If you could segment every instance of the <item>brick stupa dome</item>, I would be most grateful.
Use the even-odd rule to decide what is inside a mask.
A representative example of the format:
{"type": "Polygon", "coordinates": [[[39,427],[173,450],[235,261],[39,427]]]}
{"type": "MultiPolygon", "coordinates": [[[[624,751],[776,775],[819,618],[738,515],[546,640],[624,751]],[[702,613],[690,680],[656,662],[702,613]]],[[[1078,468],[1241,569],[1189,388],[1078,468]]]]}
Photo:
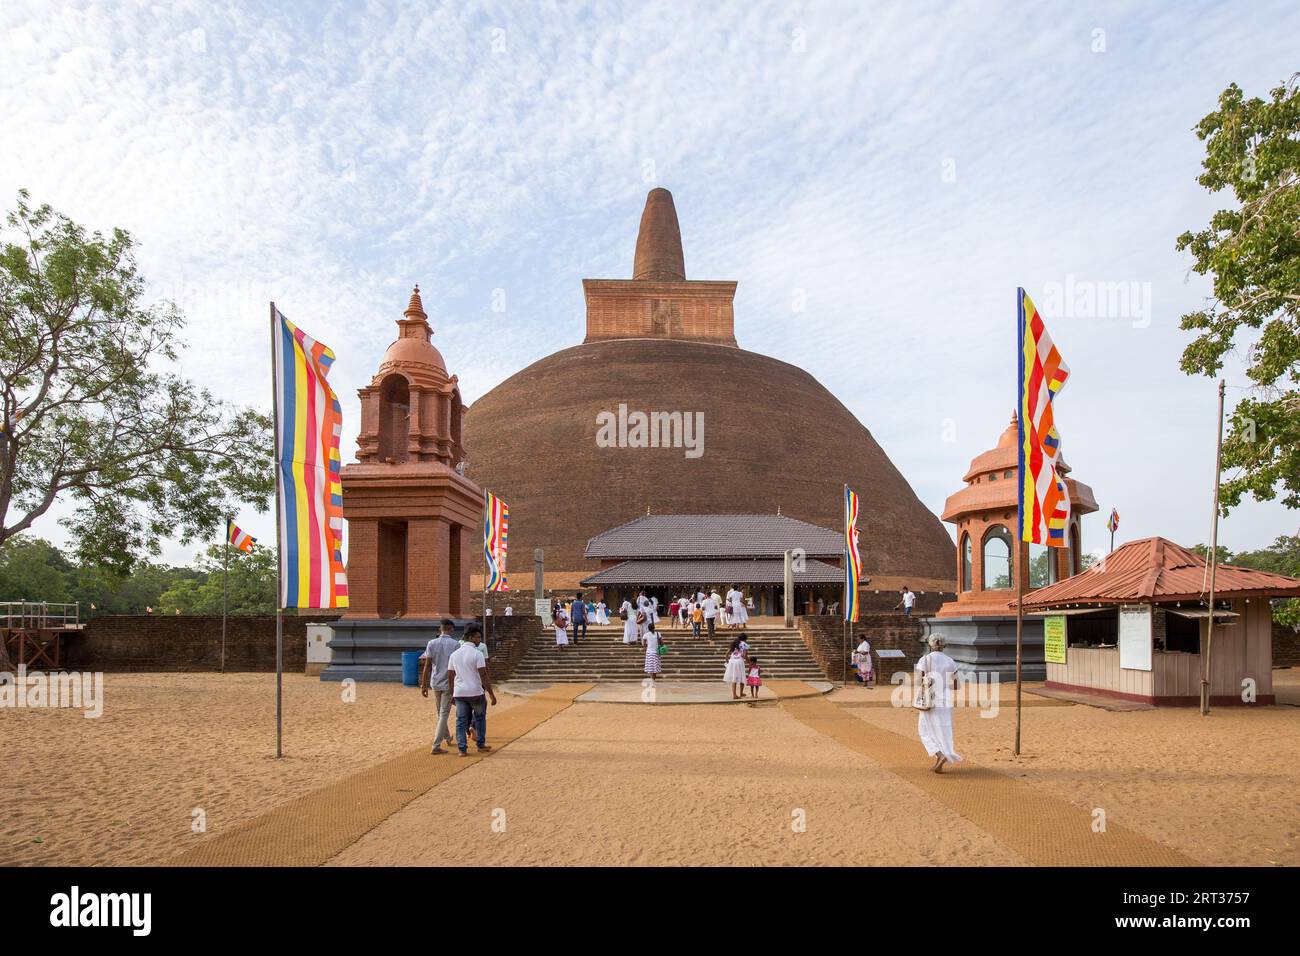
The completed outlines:
{"type": "Polygon", "coordinates": [[[836,530],[842,528],[842,485],[847,482],[862,498],[861,543],[864,571],[881,590],[906,583],[916,590],[954,590],[952,540],[858,419],[809,373],[791,364],[736,347],[732,316],[735,282],[686,281],[676,212],[667,189],[651,190],[641,222],[632,280],[584,280],[588,316],[586,341],[543,358],[507,379],[470,406],[464,423],[468,474],[482,487],[502,497],[510,507],[510,573],[513,588],[531,588],[532,549],[544,548],[548,587],[570,588],[597,566],[583,555],[589,538],[642,514],[781,514],[836,530]],[[597,415],[619,412],[621,404],[629,412],[704,412],[703,455],[688,458],[682,448],[601,447],[597,442],[597,415]]]}

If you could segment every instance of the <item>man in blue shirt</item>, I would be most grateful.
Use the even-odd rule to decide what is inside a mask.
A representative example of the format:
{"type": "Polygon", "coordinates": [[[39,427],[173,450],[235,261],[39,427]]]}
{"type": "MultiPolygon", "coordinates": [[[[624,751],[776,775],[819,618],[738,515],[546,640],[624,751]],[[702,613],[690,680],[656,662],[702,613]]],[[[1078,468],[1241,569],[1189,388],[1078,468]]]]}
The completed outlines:
{"type": "Polygon", "coordinates": [[[588,607],[583,600],[582,592],[577,592],[571,608],[571,617],[574,645],[578,643],[579,632],[585,639],[588,617],[588,607]]]}

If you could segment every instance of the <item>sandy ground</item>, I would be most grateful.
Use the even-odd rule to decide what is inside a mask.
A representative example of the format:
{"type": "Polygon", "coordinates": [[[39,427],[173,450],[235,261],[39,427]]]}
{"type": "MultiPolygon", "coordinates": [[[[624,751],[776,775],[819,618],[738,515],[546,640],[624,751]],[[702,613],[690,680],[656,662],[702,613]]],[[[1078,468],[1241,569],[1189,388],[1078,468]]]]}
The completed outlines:
{"type": "MultiPolygon", "coordinates": [[[[155,864],[190,846],[194,809],[203,810],[208,833],[235,824],[316,787],[431,741],[433,706],[414,689],[388,684],[358,684],[355,703],[343,703],[340,684],[286,674],[284,688],[284,760],[275,760],[274,674],[107,674],[103,717],[86,720],[80,710],[0,709],[0,740],[4,741],[5,766],[0,795],[0,864],[155,864]]],[[[500,697],[502,707],[514,706],[519,699],[500,697]]]]}
{"type": "MultiPolygon", "coordinates": [[[[1001,685],[999,714],[987,719],[974,710],[954,711],[955,749],[966,759],[1012,774],[1051,795],[1087,809],[1102,808],[1110,821],[1121,823],[1208,865],[1300,866],[1300,707],[1278,706],[1251,711],[1238,707],[1218,707],[1206,718],[1191,706],[1116,713],[1088,706],[1043,706],[1043,699],[1024,694],[1021,758],[1014,757],[1014,685],[1001,685]]],[[[853,688],[831,696],[856,716],[897,733],[915,735],[916,713],[887,706],[857,706],[867,701],[884,702],[889,691],[853,688]]],[[[1300,668],[1274,671],[1276,689],[1300,691],[1300,668]]]]}
{"type": "MultiPolygon", "coordinates": [[[[336,857],[333,863],[704,864],[1015,864],[1024,862],[990,835],[885,770],[807,727],[775,705],[644,707],[581,702],[416,800],[336,857]],[[918,841],[918,829],[940,836],[918,841]]],[[[295,675],[286,678],[286,759],[274,761],[274,678],[270,675],[108,674],[104,717],[86,721],[79,711],[0,709],[6,760],[0,805],[0,864],[160,864],[191,843],[193,810],[203,809],[209,833],[238,823],[308,790],[427,743],[432,731],[432,704],[410,688],[359,684],[355,703],[343,703],[339,686],[295,675]]],[[[1300,708],[1218,709],[1207,719],[1185,708],[1120,713],[1051,703],[1026,695],[1023,757],[1010,756],[1014,714],[1007,702],[992,720],[966,710],[956,714],[957,749],[971,760],[1011,773],[1052,796],[1092,809],[1207,864],[1300,865],[1300,708]]],[[[852,689],[832,695],[854,717],[912,736],[916,713],[888,706],[888,689],[852,689]]],[[[1275,673],[1278,683],[1300,688],[1300,669],[1275,673]]],[[[521,701],[502,696],[503,709],[521,701]]]]}
{"type": "Polygon", "coordinates": [[[929,800],[894,775],[873,770],[872,764],[790,717],[776,705],[743,706],[691,705],[641,708],[617,704],[577,703],[493,757],[418,798],[333,860],[333,864],[700,865],[850,865],[918,863],[1014,866],[1025,862],[968,821],[929,800]],[[915,823],[941,830],[944,840],[918,845],[915,823]]]}

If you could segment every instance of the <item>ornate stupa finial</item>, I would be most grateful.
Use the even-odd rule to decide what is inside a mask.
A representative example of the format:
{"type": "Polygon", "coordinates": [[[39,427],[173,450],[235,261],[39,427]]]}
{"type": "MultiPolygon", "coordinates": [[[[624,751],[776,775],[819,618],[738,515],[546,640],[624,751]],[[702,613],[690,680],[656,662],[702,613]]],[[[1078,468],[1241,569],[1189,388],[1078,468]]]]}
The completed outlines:
{"type": "Polygon", "coordinates": [[[416,284],[413,289],[407,308],[404,314],[409,319],[427,320],[427,316],[423,307],[418,284],[416,284]]]}

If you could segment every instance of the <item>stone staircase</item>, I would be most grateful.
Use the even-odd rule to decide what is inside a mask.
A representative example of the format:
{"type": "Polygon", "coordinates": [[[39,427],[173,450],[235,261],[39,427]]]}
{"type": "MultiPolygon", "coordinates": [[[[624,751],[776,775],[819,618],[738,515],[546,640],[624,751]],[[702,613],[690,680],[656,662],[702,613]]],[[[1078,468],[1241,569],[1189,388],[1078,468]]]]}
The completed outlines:
{"type": "MultiPolygon", "coordinates": [[[[552,628],[546,627],[534,639],[511,675],[513,681],[566,682],[637,681],[645,678],[643,645],[623,645],[621,626],[589,626],[587,636],[580,644],[557,647],[552,628]]],[[[738,632],[718,631],[712,642],[704,634],[696,640],[689,629],[664,629],[659,632],[668,649],[661,659],[663,680],[721,682],[730,644],[738,632]]],[[[827,679],[796,630],[779,627],[752,627],[745,632],[752,656],[758,657],[766,679],[821,680],[827,679]]]]}

